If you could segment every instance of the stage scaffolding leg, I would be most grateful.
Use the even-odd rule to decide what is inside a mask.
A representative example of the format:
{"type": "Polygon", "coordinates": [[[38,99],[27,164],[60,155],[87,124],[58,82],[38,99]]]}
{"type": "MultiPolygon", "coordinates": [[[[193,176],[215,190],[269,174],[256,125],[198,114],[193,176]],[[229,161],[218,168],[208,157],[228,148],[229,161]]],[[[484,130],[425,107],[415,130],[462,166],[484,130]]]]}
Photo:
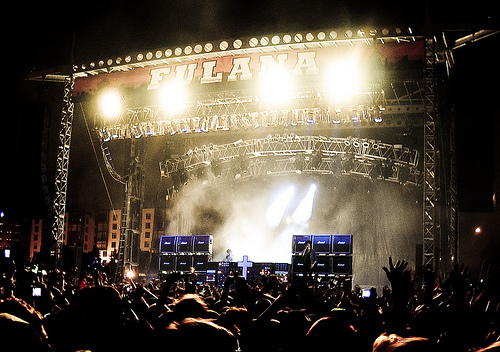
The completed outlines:
{"type": "Polygon", "coordinates": [[[50,254],[54,269],[61,269],[62,265],[62,249],[64,242],[65,217],[69,160],[72,129],[74,110],[74,104],[72,98],[74,83],[74,77],[71,75],[65,78],[64,85],[63,105],[61,115],[61,123],[59,137],[59,144],[57,156],[54,194],[53,209],[52,237],[51,250],[50,254]]]}
{"type": "Polygon", "coordinates": [[[427,38],[425,42],[426,55],[425,80],[425,92],[424,137],[424,158],[423,207],[423,266],[436,270],[435,251],[436,251],[435,244],[439,237],[439,223],[437,207],[438,195],[437,184],[437,173],[436,132],[437,113],[436,104],[436,84],[435,67],[436,63],[435,52],[435,42],[434,38],[427,38]]]}
{"type": "Polygon", "coordinates": [[[119,282],[123,280],[127,270],[139,264],[140,239],[143,203],[144,181],[144,174],[142,169],[143,149],[141,142],[133,138],[130,141],[130,152],[129,167],[126,179],[125,199],[122,212],[121,227],[118,254],[118,262],[115,280],[119,282]]]}

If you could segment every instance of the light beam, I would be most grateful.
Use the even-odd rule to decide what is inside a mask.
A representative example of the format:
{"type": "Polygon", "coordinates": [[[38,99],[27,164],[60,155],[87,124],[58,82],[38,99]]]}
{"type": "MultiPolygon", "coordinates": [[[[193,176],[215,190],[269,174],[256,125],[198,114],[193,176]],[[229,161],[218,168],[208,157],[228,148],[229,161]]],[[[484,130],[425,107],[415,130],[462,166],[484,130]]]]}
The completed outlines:
{"type": "Polygon", "coordinates": [[[287,206],[291,199],[293,195],[295,188],[292,184],[286,190],[282,192],[279,196],[271,205],[266,212],[266,217],[267,223],[269,227],[274,228],[278,227],[281,222],[287,206]]]}
{"type": "Polygon", "coordinates": [[[304,198],[296,209],[292,216],[293,223],[299,224],[304,223],[309,220],[312,214],[313,205],[315,193],[317,187],[316,184],[311,184],[308,192],[304,198]]]}

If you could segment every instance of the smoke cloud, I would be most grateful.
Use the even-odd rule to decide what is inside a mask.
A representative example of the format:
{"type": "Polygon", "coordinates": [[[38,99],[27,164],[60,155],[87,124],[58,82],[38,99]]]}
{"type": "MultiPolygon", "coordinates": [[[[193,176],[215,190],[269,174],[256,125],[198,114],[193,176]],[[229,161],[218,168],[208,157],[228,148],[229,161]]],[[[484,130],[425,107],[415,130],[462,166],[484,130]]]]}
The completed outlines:
{"type": "Polygon", "coordinates": [[[214,235],[213,260],[223,260],[227,249],[231,248],[236,260],[242,260],[244,254],[253,262],[291,262],[292,236],[298,234],[353,234],[353,281],[360,285],[381,287],[388,283],[381,268],[387,264],[389,255],[396,259],[405,259],[414,264],[417,243],[421,243],[421,208],[419,204],[420,194],[418,188],[408,187],[379,180],[373,181],[352,175],[337,177],[328,175],[311,178],[304,174],[294,178],[272,177],[235,182],[217,187],[210,187],[199,181],[190,182],[178,193],[173,205],[166,214],[169,221],[168,234],[210,234],[214,235]],[[279,194],[293,184],[297,189],[286,208],[283,218],[278,227],[272,229],[266,222],[266,211],[279,194]],[[292,221],[291,216],[302,200],[313,181],[317,186],[311,220],[298,224],[292,221]]]}

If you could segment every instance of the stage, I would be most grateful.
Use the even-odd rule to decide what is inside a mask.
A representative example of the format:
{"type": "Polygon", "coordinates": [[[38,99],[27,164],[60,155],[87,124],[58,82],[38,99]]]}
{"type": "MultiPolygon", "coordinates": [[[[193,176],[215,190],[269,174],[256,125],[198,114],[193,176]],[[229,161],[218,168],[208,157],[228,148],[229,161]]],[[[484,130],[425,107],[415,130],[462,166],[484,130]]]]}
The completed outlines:
{"type": "Polygon", "coordinates": [[[421,188],[348,175],[339,176],[323,175],[310,176],[295,175],[287,177],[265,177],[214,187],[205,186],[201,181],[186,185],[173,201],[166,218],[172,219],[166,231],[170,233],[213,234],[213,261],[224,261],[227,248],[232,250],[235,262],[243,260],[243,256],[254,262],[281,263],[292,263],[292,239],[294,235],[309,234],[352,234],[352,275],[353,285],[381,288],[388,283],[382,268],[387,265],[389,256],[395,259],[406,259],[412,267],[422,259],[417,257],[422,252],[419,247],[421,226],[421,188]],[[310,190],[312,184],[317,186],[312,200],[310,215],[300,217],[297,212],[310,190]],[[270,219],[269,210],[292,186],[294,190],[275,219],[270,219]]]}
{"type": "MultiPolygon", "coordinates": [[[[67,82],[76,101],[82,101],[81,110],[95,118],[95,127],[106,166],[113,178],[126,185],[122,229],[118,251],[119,266],[124,268],[137,265],[135,244],[142,235],[135,227],[143,208],[165,209],[163,233],[167,235],[213,234],[213,261],[223,260],[227,248],[232,250],[237,261],[246,256],[255,262],[292,263],[292,236],[306,234],[349,234],[353,236],[352,271],[354,284],[381,287],[388,283],[382,269],[390,257],[408,260],[412,266],[438,267],[433,256],[445,247],[444,258],[455,260],[454,228],[447,229],[436,222],[446,219],[435,205],[438,191],[435,110],[435,42],[408,29],[372,28],[342,31],[332,30],[236,39],[165,49],[75,65],[74,81],[67,82]]],[[[449,221],[454,224],[455,199],[452,193],[449,221]]]]}

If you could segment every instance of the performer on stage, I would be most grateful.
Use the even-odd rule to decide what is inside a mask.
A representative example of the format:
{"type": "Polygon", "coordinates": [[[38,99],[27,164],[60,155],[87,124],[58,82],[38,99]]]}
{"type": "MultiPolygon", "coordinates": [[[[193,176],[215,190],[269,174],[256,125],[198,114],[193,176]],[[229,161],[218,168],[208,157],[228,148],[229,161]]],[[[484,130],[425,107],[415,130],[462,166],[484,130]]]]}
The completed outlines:
{"type": "Polygon", "coordinates": [[[305,247],[302,253],[303,269],[303,275],[306,280],[309,281],[312,279],[313,270],[315,266],[317,261],[316,258],[316,253],[314,249],[312,247],[312,243],[309,239],[305,244],[305,247]]]}
{"type": "Polygon", "coordinates": [[[231,249],[227,249],[226,253],[227,253],[224,261],[227,262],[233,262],[234,260],[233,254],[231,249]]]}

